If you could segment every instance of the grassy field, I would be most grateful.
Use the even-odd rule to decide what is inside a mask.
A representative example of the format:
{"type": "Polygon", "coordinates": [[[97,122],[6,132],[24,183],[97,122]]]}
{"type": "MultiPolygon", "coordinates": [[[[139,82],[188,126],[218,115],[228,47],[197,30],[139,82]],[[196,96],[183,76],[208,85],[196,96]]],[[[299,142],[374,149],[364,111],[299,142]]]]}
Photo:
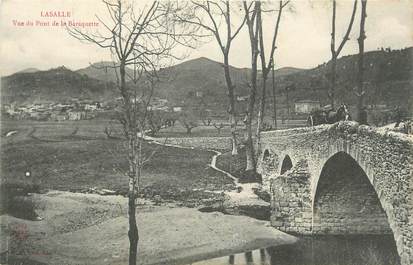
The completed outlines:
{"type": "MultiPolygon", "coordinates": [[[[33,182],[40,185],[41,189],[54,189],[59,190],[82,191],[92,187],[116,190],[120,193],[126,193],[128,185],[124,170],[127,166],[124,141],[120,139],[107,139],[103,131],[105,124],[88,121],[53,123],[19,122],[18,121],[2,123],[2,181],[9,183],[22,183],[33,182]],[[5,138],[4,135],[11,130],[17,130],[16,134],[5,138]],[[24,176],[27,171],[31,172],[31,177],[24,176]],[[80,128],[72,135],[76,127],[80,128]]],[[[165,147],[150,143],[144,143],[145,152],[150,153],[156,149],[156,154],[144,168],[141,182],[142,192],[146,198],[160,195],[162,199],[192,201],[209,196],[202,190],[219,190],[232,188],[233,184],[231,179],[209,167],[213,152],[165,147]]]]}
{"type": "MultiPolygon", "coordinates": [[[[46,122],[30,121],[1,121],[1,149],[2,159],[1,164],[2,182],[13,183],[38,183],[42,189],[55,189],[60,190],[83,191],[93,187],[116,190],[120,193],[127,193],[127,179],[123,170],[127,168],[124,142],[120,139],[108,139],[104,132],[105,127],[109,127],[114,131],[114,135],[121,136],[121,131],[119,126],[108,120],[84,120],[82,121],[46,122]],[[31,172],[32,178],[24,177],[27,171],[31,172]],[[13,135],[6,137],[11,131],[16,131],[13,135]]],[[[159,194],[163,199],[185,200],[199,197],[194,190],[220,190],[232,186],[232,181],[220,173],[213,170],[208,166],[213,153],[206,151],[181,149],[169,147],[161,147],[147,142],[144,146],[145,152],[151,152],[156,149],[157,153],[144,169],[141,184],[143,194],[149,198],[159,194]]],[[[194,128],[192,134],[188,135],[183,127],[177,121],[176,126],[160,130],[158,137],[212,137],[229,135],[229,126],[224,127],[220,133],[212,126],[201,126],[194,128]]],[[[219,167],[232,173],[242,179],[242,173],[239,169],[245,159],[242,153],[239,157],[234,158],[229,155],[224,155],[217,161],[219,167]]],[[[240,137],[244,133],[240,130],[240,137]]]]}
{"type": "MultiPolygon", "coordinates": [[[[213,125],[207,126],[201,124],[193,129],[191,134],[187,134],[185,128],[178,122],[175,123],[175,126],[163,129],[156,136],[163,137],[209,137],[230,136],[230,126],[226,120],[221,122],[225,125],[219,132],[213,125]]],[[[300,127],[306,126],[306,121],[300,120],[290,120],[283,123],[279,119],[277,129],[284,129],[300,127]]],[[[239,136],[243,137],[245,132],[244,124],[238,124],[237,131],[239,136]]],[[[256,122],[253,125],[253,131],[256,132],[256,122]]],[[[271,124],[271,121],[267,121],[268,124],[271,124]]],[[[221,121],[217,121],[215,122],[220,123],[221,121]]]]}
{"type": "Polygon", "coordinates": [[[230,173],[234,176],[240,179],[244,178],[244,170],[246,167],[246,157],[245,148],[241,148],[243,149],[239,150],[238,155],[234,155],[234,156],[229,152],[224,153],[220,156],[217,158],[216,165],[217,167],[230,173]]]}
{"type": "MultiPolygon", "coordinates": [[[[110,128],[115,136],[121,136],[121,128],[118,123],[110,120],[98,119],[92,120],[70,121],[57,122],[49,121],[37,121],[23,120],[19,121],[13,120],[5,120],[1,121],[1,129],[2,143],[14,142],[21,139],[35,129],[34,135],[41,139],[43,138],[52,139],[55,137],[70,136],[77,128],[76,136],[87,138],[107,138],[104,132],[106,127],[110,128]],[[13,137],[3,137],[9,132],[15,130],[19,132],[13,137]]],[[[199,122],[199,126],[192,129],[192,134],[187,134],[185,129],[178,120],[173,127],[161,129],[156,136],[163,137],[209,137],[230,136],[230,128],[227,121],[213,121],[217,123],[223,123],[224,127],[219,131],[212,125],[206,126],[199,122]]],[[[283,125],[279,119],[278,124],[278,129],[284,129],[305,126],[305,121],[297,120],[286,121],[283,125]]],[[[239,135],[243,137],[244,131],[244,125],[240,124],[237,129],[239,135]]],[[[256,131],[256,123],[253,123],[253,130],[256,131]]],[[[269,125],[272,122],[266,121],[269,125]]]]}

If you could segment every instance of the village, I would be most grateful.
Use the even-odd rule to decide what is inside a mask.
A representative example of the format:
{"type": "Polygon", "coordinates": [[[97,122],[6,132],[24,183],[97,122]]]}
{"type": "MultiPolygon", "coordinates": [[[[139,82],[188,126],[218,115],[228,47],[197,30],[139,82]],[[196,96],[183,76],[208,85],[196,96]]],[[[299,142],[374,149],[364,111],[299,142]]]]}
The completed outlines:
{"type": "MultiPolygon", "coordinates": [[[[15,103],[11,104],[2,104],[2,112],[4,116],[14,120],[26,120],[49,121],[74,121],[92,119],[96,117],[100,113],[113,110],[120,105],[121,98],[118,98],[113,101],[101,102],[90,100],[73,99],[67,102],[40,103],[16,105],[15,103]]],[[[151,105],[147,107],[150,110],[168,112],[169,110],[179,112],[182,108],[176,107],[169,108],[167,105],[168,101],[165,99],[155,98],[151,101],[151,105]]]]}

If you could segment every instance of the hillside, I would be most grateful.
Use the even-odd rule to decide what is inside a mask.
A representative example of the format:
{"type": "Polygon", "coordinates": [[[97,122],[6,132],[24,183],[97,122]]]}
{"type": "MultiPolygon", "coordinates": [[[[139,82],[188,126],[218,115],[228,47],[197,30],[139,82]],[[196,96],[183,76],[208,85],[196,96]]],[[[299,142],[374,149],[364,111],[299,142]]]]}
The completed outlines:
{"type": "MultiPolygon", "coordinates": [[[[161,72],[162,77],[162,82],[160,83],[156,93],[160,96],[165,97],[176,103],[183,103],[193,97],[198,93],[202,93],[202,98],[204,102],[216,105],[222,104],[226,102],[226,85],[223,68],[222,64],[203,57],[193,60],[187,61],[177,65],[163,69],[161,72]]],[[[232,80],[236,88],[237,94],[242,95],[247,94],[247,88],[245,82],[249,72],[249,69],[243,69],[231,67],[232,80]]]]}
{"type": "MultiPolygon", "coordinates": [[[[365,86],[366,94],[365,98],[366,104],[384,104],[392,106],[399,105],[408,108],[413,105],[412,99],[413,95],[413,47],[405,49],[392,51],[388,50],[382,50],[367,52],[365,55],[365,86]]],[[[322,104],[328,104],[327,90],[329,85],[330,69],[330,62],[321,64],[315,68],[298,72],[285,76],[277,78],[277,83],[280,103],[285,101],[285,87],[289,86],[293,88],[289,92],[289,96],[292,102],[296,100],[304,99],[321,100],[322,104]]],[[[345,102],[351,105],[355,105],[357,100],[354,90],[356,86],[358,69],[358,55],[350,55],[339,58],[337,64],[337,75],[336,102],[345,102]]]]}
{"type": "Polygon", "coordinates": [[[32,73],[40,71],[39,69],[35,68],[28,68],[24,69],[16,73],[32,73]]]}
{"type": "MultiPolygon", "coordinates": [[[[204,57],[195,59],[190,60],[171,67],[166,68],[161,71],[163,79],[159,85],[156,92],[158,96],[167,98],[174,103],[187,105],[192,103],[197,105],[201,104],[210,109],[220,110],[225,113],[228,100],[226,84],[223,67],[222,63],[214,61],[204,57]],[[198,99],[196,96],[198,93],[198,99]]],[[[230,67],[231,78],[235,88],[235,96],[246,96],[250,93],[247,84],[249,81],[250,69],[244,68],[230,67]]],[[[285,76],[302,71],[302,69],[289,67],[276,70],[276,76],[285,76]]],[[[238,108],[239,112],[243,112],[245,107],[239,104],[238,108]]]]}
{"type": "Polygon", "coordinates": [[[101,100],[113,97],[113,84],[103,82],[72,71],[63,66],[45,71],[41,71],[30,73],[16,73],[1,79],[1,96],[3,104],[12,102],[23,103],[60,102],[64,102],[73,98],[88,99],[99,99],[101,100]]]}
{"type": "MultiPolygon", "coordinates": [[[[75,71],[80,74],[89,76],[91,78],[106,82],[117,82],[117,78],[115,70],[113,67],[113,62],[105,61],[104,62],[100,62],[94,63],[85,68],[80,69],[75,71]]],[[[133,70],[128,68],[127,67],[126,73],[127,71],[127,75],[126,80],[130,80],[133,75],[133,70]]],[[[119,75],[119,70],[118,72],[118,77],[119,75]]]]}
{"type": "MultiPolygon", "coordinates": [[[[112,81],[116,81],[116,75],[113,68],[104,68],[113,63],[107,62],[100,62],[74,72],[64,67],[55,68],[50,70],[25,73],[18,73],[2,78],[2,85],[1,94],[3,102],[14,102],[64,101],[72,98],[111,100],[117,96],[112,81]]],[[[170,105],[200,105],[225,113],[227,104],[227,92],[222,63],[202,57],[165,68],[160,71],[161,80],[155,90],[155,96],[168,99],[170,105]]],[[[413,74],[412,58],[413,48],[399,50],[382,50],[367,52],[365,56],[366,104],[385,104],[390,106],[399,105],[405,107],[412,106],[413,74]]],[[[291,107],[294,101],[303,99],[320,100],[322,104],[328,104],[327,89],[329,85],[330,63],[324,63],[312,69],[307,70],[290,67],[286,67],[276,70],[277,100],[277,107],[286,110],[286,87],[292,88],[289,92],[289,102],[291,107]]],[[[358,55],[349,55],[339,59],[337,65],[337,74],[338,78],[336,92],[337,102],[345,102],[351,105],[355,105],[357,99],[353,90],[356,85],[358,55]]],[[[231,67],[232,78],[235,88],[236,96],[245,96],[249,94],[247,83],[250,69],[231,67]]],[[[238,106],[238,112],[243,112],[245,107],[243,103],[238,106]]],[[[271,77],[268,82],[268,89],[271,90],[271,77]]],[[[271,108],[272,102],[268,100],[267,108],[271,108]]]]}
{"type": "Polygon", "coordinates": [[[277,77],[293,74],[295,74],[299,72],[306,70],[304,69],[292,67],[281,67],[283,68],[276,69],[275,73],[277,77]]]}

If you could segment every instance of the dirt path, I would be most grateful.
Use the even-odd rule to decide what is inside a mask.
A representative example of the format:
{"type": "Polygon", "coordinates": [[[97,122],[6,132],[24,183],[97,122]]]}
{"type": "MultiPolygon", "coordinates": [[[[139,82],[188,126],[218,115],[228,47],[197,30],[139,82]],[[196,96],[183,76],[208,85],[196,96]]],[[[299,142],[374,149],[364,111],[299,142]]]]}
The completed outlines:
{"type": "MultiPolygon", "coordinates": [[[[224,174],[233,180],[238,190],[224,192],[229,199],[228,203],[232,206],[229,207],[240,206],[246,206],[250,207],[252,206],[265,207],[269,207],[269,203],[262,200],[255,194],[253,189],[259,187],[259,183],[239,183],[239,179],[234,176],[228,172],[217,167],[216,164],[217,159],[222,153],[218,151],[211,149],[206,150],[208,151],[216,153],[212,158],[209,166],[215,170],[224,174]]],[[[197,149],[194,147],[190,147],[171,144],[163,143],[159,142],[156,138],[149,137],[145,137],[146,139],[151,141],[156,144],[183,149],[197,149]]]]}

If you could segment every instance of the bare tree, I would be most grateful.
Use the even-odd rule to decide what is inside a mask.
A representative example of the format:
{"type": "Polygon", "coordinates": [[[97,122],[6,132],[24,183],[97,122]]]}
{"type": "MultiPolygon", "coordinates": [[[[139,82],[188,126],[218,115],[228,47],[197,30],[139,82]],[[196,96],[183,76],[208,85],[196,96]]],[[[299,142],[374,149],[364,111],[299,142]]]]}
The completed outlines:
{"type": "Polygon", "coordinates": [[[349,35],[351,31],[354,20],[357,7],[357,1],[359,0],[354,0],[354,2],[351,17],[345,34],[338,48],[336,50],[336,44],[335,40],[336,36],[336,9],[337,5],[336,0],[333,0],[332,20],[331,43],[331,47],[330,47],[332,59],[331,60],[330,84],[330,88],[328,92],[328,96],[330,100],[331,107],[334,108],[336,80],[336,73],[337,61],[338,57],[342,50],[345,44],[349,39],[349,35]]]}
{"type": "Polygon", "coordinates": [[[274,58],[272,58],[270,59],[274,62],[271,63],[272,77],[272,92],[273,110],[273,121],[274,129],[277,129],[277,110],[276,97],[277,99],[276,93],[275,76],[275,66],[274,68],[275,63],[274,58]]]}
{"type": "Polygon", "coordinates": [[[217,130],[219,135],[221,133],[221,129],[225,127],[225,126],[222,122],[218,123],[215,123],[214,121],[213,125],[217,130]]]}
{"type": "Polygon", "coordinates": [[[117,86],[122,98],[121,112],[119,117],[127,143],[128,167],[126,174],[129,179],[128,206],[129,224],[128,236],[130,241],[129,256],[129,265],[135,265],[137,260],[137,250],[139,239],[138,227],[136,220],[136,199],[139,192],[140,180],[144,164],[150,159],[153,154],[147,156],[143,155],[142,148],[146,126],[146,117],[149,104],[157,79],[157,72],[161,61],[173,57],[172,49],[179,44],[189,44],[197,34],[194,27],[190,28],[186,25],[182,25],[173,21],[172,17],[176,14],[188,10],[178,6],[178,2],[160,2],[156,1],[148,3],[137,9],[135,3],[127,3],[121,0],[101,0],[106,8],[108,15],[107,19],[97,18],[103,26],[105,32],[88,32],[75,27],[68,28],[69,34],[82,41],[94,44],[110,52],[114,60],[113,69],[120,69],[117,78],[117,86]],[[126,67],[130,65],[134,67],[132,79],[134,85],[126,85],[126,67]]]}
{"type": "Polygon", "coordinates": [[[165,113],[164,113],[160,111],[156,111],[149,107],[148,112],[147,118],[147,122],[149,129],[149,133],[147,133],[151,136],[156,136],[157,133],[161,130],[165,123],[166,118],[165,113]]]}
{"type": "Polygon", "coordinates": [[[181,21],[201,27],[207,32],[209,32],[215,39],[223,56],[223,65],[229,101],[228,111],[231,128],[232,148],[232,154],[234,155],[238,153],[238,146],[236,130],[235,94],[234,94],[235,86],[231,78],[229,58],[231,47],[233,41],[239,33],[245,23],[245,18],[235,26],[233,26],[232,15],[234,11],[232,7],[233,3],[228,0],[224,0],[222,1],[192,1],[195,11],[195,16],[190,19],[181,19],[181,21]],[[225,26],[223,27],[219,27],[222,20],[225,26]]]}
{"type": "Polygon", "coordinates": [[[252,123],[254,112],[255,103],[257,91],[257,61],[259,53],[259,49],[258,45],[259,41],[259,30],[260,24],[259,24],[261,12],[261,1],[249,2],[244,1],[243,4],[250,42],[251,52],[251,73],[250,80],[248,83],[250,90],[250,94],[249,98],[248,107],[244,121],[246,128],[246,171],[256,171],[255,155],[253,143],[252,123]]]}
{"type": "Polygon", "coordinates": [[[210,114],[208,110],[202,107],[199,113],[199,115],[200,119],[205,126],[210,126],[212,121],[211,116],[210,118],[210,114]]]}
{"type": "Polygon", "coordinates": [[[191,134],[192,133],[192,129],[197,127],[199,126],[197,118],[193,114],[193,113],[189,111],[186,111],[182,112],[179,118],[179,122],[186,128],[186,132],[187,134],[191,134]]]}
{"type": "Polygon", "coordinates": [[[358,102],[357,106],[358,112],[358,121],[362,121],[363,101],[365,92],[364,89],[364,42],[366,38],[365,29],[365,21],[367,16],[366,11],[367,4],[367,0],[361,0],[362,10],[361,8],[360,28],[358,42],[359,48],[358,69],[358,80],[357,84],[358,86],[358,91],[356,94],[358,98],[358,102]]]}
{"type": "MultiPolygon", "coordinates": [[[[257,134],[256,138],[257,148],[258,148],[260,141],[260,133],[262,129],[263,122],[265,114],[265,106],[267,94],[266,93],[266,84],[270,70],[274,67],[274,54],[277,47],[276,46],[277,38],[283,9],[288,5],[290,1],[283,2],[282,0],[279,3],[277,19],[274,27],[274,31],[272,39],[272,42],[269,53],[269,60],[267,64],[266,60],[266,56],[264,44],[264,35],[263,28],[262,15],[258,16],[259,30],[259,36],[260,56],[262,72],[262,85],[260,105],[258,115],[257,134]]],[[[273,93],[274,109],[275,107],[275,86],[273,83],[273,93]]],[[[274,119],[276,119],[276,114],[274,114],[274,119]]],[[[262,13],[261,8],[258,12],[262,13]]],[[[276,110],[273,112],[276,113],[276,110]]],[[[274,70],[273,73],[274,76],[274,70]]]]}

